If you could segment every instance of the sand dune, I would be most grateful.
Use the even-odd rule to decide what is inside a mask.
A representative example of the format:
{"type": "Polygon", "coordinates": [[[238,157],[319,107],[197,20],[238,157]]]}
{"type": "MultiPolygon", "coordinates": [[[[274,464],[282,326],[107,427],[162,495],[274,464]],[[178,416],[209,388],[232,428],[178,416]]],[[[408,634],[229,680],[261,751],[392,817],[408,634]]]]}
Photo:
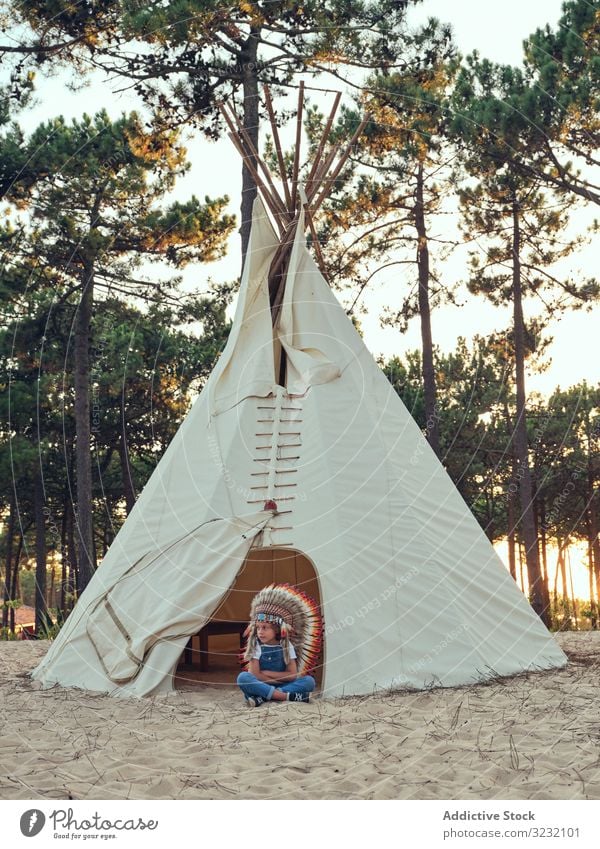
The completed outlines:
{"type": "Polygon", "coordinates": [[[310,705],[274,704],[248,711],[237,691],[225,686],[195,687],[189,684],[173,696],[142,700],[124,700],[59,688],[44,691],[21,674],[32,668],[46,650],[45,643],[0,643],[0,756],[3,765],[0,798],[96,799],[213,798],[360,799],[600,799],[598,694],[600,685],[600,633],[560,634],[558,639],[572,661],[564,670],[524,675],[484,685],[454,689],[331,700],[316,699],[310,705]]]}

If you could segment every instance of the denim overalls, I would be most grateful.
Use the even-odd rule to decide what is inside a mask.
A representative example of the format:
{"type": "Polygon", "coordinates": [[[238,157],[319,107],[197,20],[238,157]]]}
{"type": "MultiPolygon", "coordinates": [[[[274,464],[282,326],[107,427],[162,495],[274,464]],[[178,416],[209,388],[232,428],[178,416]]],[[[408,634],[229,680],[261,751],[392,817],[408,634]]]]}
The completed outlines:
{"type": "Polygon", "coordinates": [[[277,672],[285,672],[286,666],[283,649],[282,645],[269,645],[261,644],[261,654],[259,664],[261,670],[277,672]]]}

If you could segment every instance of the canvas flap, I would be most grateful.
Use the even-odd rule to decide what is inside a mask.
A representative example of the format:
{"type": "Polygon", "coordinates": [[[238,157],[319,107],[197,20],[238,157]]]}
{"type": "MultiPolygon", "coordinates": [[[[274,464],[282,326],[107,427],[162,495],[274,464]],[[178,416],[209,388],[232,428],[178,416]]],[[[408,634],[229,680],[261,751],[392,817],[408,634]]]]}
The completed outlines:
{"type": "Polygon", "coordinates": [[[273,353],[273,332],[268,287],[268,271],[279,240],[273,229],[261,198],[257,197],[254,203],[252,228],[243,271],[236,311],[227,345],[214,369],[208,388],[211,394],[211,414],[216,415],[230,408],[249,396],[265,397],[271,393],[275,383],[273,353]]]}
{"type": "Polygon", "coordinates": [[[340,377],[344,353],[335,335],[327,325],[327,317],[323,315],[323,306],[330,301],[330,294],[323,298],[323,288],[328,289],[327,285],[311,257],[306,244],[304,204],[308,202],[304,190],[300,186],[301,208],[288,268],[281,311],[277,325],[277,333],[287,356],[286,387],[290,394],[304,394],[311,385],[325,384],[340,377]]]}
{"type": "Polygon", "coordinates": [[[135,677],[141,667],[143,658],[136,658],[131,651],[131,638],[106,596],[90,616],[87,625],[87,633],[107,676],[115,683],[120,684],[128,682],[135,677]]]}
{"type": "Polygon", "coordinates": [[[272,513],[261,512],[247,517],[211,520],[159,552],[153,551],[137,561],[99,601],[87,623],[87,632],[107,676],[117,684],[123,684],[137,675],[149,651],[158,641],[195,633],[208,621],[233,582],[256,536],[261,533],[272,518],[272,513]]]}

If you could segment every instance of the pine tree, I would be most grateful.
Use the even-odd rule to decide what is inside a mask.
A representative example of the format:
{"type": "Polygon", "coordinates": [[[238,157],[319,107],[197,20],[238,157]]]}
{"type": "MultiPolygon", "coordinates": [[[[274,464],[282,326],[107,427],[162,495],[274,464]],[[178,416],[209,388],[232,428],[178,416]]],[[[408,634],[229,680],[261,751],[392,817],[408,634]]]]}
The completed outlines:
{"type": "MultiPolygon", "coordinates": [[[[18,584],[23,564],[29,567],[37,558],[36,619],[42,631],[48,626],[48,607],[55,603],[63,617],[68,614],[78,588],[77,561],[73,512],[75,423],[73,373],[65,364],[69,357],[73,320],[79,305],[79,292],[56,299],[45,269],[12,263],[3,269],[0,332],[0,371],[6,378],[0,382],[0,510],[5,518],[3,627],[10,627],[11,612],[19,600],[18,584]],[[61,566],[53,600],[44,584],[47,571],[61,566]],[[36,479],[41,475],[42,493],[34,499],[36,479]]],[[[192,395],[206,379],[229,332],[223,298],[188,297],[182,305],[152,304],[141,310],[117,297],[102,297],[96,300],[93,312],[90,380],[91,394],[93,537],[92,550],[101,558],[126,515],[129,501],[128,483],[138,493],[145,484],[188,409],[192,395]],[[121,440],[125,437],[127,467],[123,465],[121,440]]]]}
{"type": "MultiPolygon", "coordinates": [[[[293,84],[294,75],[301,73],[343,75],[344,66],[372,67],[394,65],[402,51],[405,37],[404,16],[410,0],[307,0],[301,4],[294,0],[235,0],[225,3],[212,0],[178,0],[169,4],[141,5],[138,0],[83,0],[75,6],[68,0],[27,0],[10,4],[11,18],[24,21],[33,33],[31,40],[0,45],[0,51],[23,57],[19,66],[61,62],[83,71],[87,61],[123,79],[124,84],[132,87],[167,125],[196,121],[214,138],[223,130],[216,107],[217,99],[233,103],[239,91],[243,126],[257,150],[260,118],[259,83],[266,83],[281,90],[293,84]],[[132,42],[142,42],[143,49],[132,48],[132,42]]],[[[251,172],[244,162],[242,176],[241,232],[243,257],[247,246],[255,187],[251,172]]]]}
{"type": "Polygon", "coordinates": [[[471,154],[467,167],[473,178],[473,184],[465,186],[461,192],[465,237],[478,245],[471,258],[470,292],[485,294],[495,305],[510,305],[512,309],[516,398],[514,441],[521,512],[520,521],[525,548],[532,605],[538,614],[548,622],[549,601],[540,565],[534,507],[534,493],[529,456],[525,372],[527,349],[535,345],[535,339],[528,335],[524,304],[529,297],[536,297],[547,316],[555,316],[563,310],[588,305],[598,296],[599,289],[595,279],[579,282],[554,274],[553,266],[558,260],[567,257],[580,243],[580,238],[568,239],[565,234],[571,197],[560,201],[544,192],[540,181],[525,178],[518,167],[513,168],[511,148],[508,139],[497,139],[482,128],[480,148],[471,154]],[[501,167],[498,159],[500,149],[506,154],[501,167]]]}
{"type": "Polygon", "coordinates": [[[35,263],[38,269],[52,271],[52,283],[59,282],[56,298],[65,299],[77,292],[79,301],[73,320],[73,371],[76,441],[77,517],[79,587],[84,590],[96,566],[93,541],[90,394],[90,365],[91,329],[95,293],[101,290],[163,299],[172,295],[172,289],[133,277],[142,259],[165,260],[178,268],[190,261],[209,261],[223,255],[234,220],[222,213],[228,198],[200,201],[196,198],[161,207],[162,198],[188,166],[176,131],[147,132],[135,113],[112,122],[104,111],[92,118],[87,116],[68,125],[61,117],[40,126],[22,146],[36,178],[32,183],[28,179],[13,181],[6,196],[15,209],[24,207],[18,230],[14,223],[5,230],[4,241],[13,240],[8,249],[13,261],[35,263]]]}
{"type": "Polygon", "coordinates": [[[499,168],[506,157],[505,145],[509,145],[513,170],[528,180],[536,180],[562,194],[570,195],[600,204],[600,188],[597,175],[600,123],[598,108],[600,104],[600,0],[569,0],[563,4],[563,13],[554,31],[550,26],[538,30],[524,42],[524,66],[520,68],[493,63],[475,53],[469,56],[459,75],[455,92],[453,129],[473,150],[484,136],[490,149],[490,140],[494,141],[496,161],[499,168]]]}

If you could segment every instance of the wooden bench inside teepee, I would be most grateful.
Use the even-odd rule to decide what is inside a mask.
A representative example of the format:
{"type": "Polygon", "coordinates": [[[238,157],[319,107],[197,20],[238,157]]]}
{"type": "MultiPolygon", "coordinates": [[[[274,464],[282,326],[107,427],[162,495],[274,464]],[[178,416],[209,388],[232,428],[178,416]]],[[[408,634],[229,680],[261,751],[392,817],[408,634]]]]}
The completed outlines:
{"type": "Polygon", "coordinates": [[[197,635],[191,637],[184,651],[183,664],[192,668],[197,666],[200,672],[207,672],[209,668],[209,638],[220,636],[236,636],[239,650],[242,651],[244,639],[243,634],[248,622],[241,621],[212,621],[200,630],[197,635]]]}

